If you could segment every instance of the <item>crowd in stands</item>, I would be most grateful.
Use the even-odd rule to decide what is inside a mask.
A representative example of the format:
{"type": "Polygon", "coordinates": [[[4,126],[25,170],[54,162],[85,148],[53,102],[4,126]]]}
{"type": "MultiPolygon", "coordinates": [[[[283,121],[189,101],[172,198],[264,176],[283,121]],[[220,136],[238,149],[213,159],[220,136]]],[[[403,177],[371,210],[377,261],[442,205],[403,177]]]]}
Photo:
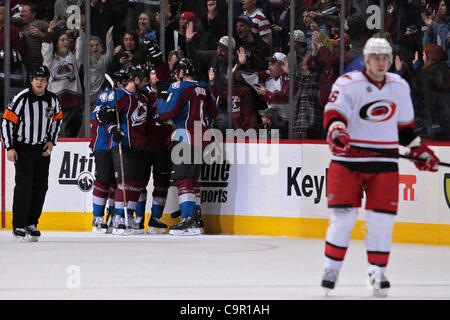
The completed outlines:
{"type": "MultiPolygon", "coordinates": [[[[294,58],[290,60],[290,0],[233,0],[233,39],[228,38],[228,0],[165,0],[164,20],[160,11],[159,1],[141,0],[90,0],[91,18],[91,36],[88,40],[85,33],[85,5],[90,2],[82,0],[11,0],[11,53],[10,70],[11,96],[30,84],[28,74],[32,65],[42,63],[50,69],[51,75],[48,89],[58,95],[64,115],[61,137],[83,137],[84,90],[90,90],[92,110],[96,97],[101,90],[104,76],[136,64],[154,64],[160,81],[170,82],[170,71],[174,63],[182,57],[189,57],[195,65],[197,80],[208,83],[215,98],[219,113],[215,126],[222,130],[229,128],[227,101],[228,95],[228,50],[232,50],[232,128],[250,129],[255,128],[280,129],[281,138],[288,138],[289,120],[293,114],[292,139],[323,139],[322,116],[333,83],[340,75],[340,16],[345,13],[344,59],[344,73],[365,68],[362,50],[367,39],[373,36],[384,37],[391,43],[395,57],[390,70],[400,75],[409,83],[415,110],[416,131],[426,140],[448,140],[450,136],[450,0],[385,0],[384,33],[369,23],[377,20],[369,6],[381,4],[373,0],[346,1],[345,12],[341,12],[341,0],[295,0],[295,15],[293,40],[294,58]],[[85,74],[83,48],[90,43],[90,88],[84,88],[83,81],[85,74]],[[78,27],[68,28],[70,24],[73,5],[80,7],[81,23],[78,27]],[[165,57],[159,50],[161,20],[165,22],[165,57]],[[294,81],[294,100],[289,102],[289,81],[294,81]],[[293,68],[293,79],[289,78],[289,68],[293,68]]],[[[1,112],[3,111],[4,49],[4,4],[0,1],[0,58],[1,112]]]]}

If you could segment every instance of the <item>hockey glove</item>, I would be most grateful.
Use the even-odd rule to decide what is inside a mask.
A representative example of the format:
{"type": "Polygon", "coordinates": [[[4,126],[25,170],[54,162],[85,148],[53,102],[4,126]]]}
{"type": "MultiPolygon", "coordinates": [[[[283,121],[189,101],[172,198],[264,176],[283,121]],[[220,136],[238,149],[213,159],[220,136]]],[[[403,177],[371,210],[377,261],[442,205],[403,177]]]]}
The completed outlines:
{"type": "Polygon", "coordinates": [[[407,155],[417,158],[423,159],[426,161],[412,161],[418,169],[422,171],[430,171],[434,172],[438,171],[438,164],[440,161],[439,159],[429,147],[422,143],[417,147],[411,148],[410,152],[407,153],[407,155]]]}
{"type": "Polygon", "coordinates": [[[125,135],[123,131],[116,125],[112,125],[108,130],[109,135],[110,135],[112,140],[117,143],[120,143],[125,135]]]}
{"type": "Polygon", "coordinates": [[[335,127],[331,129],[328,133],[327,138],[327,142],[329,145],[331,152],[336,155],[345,155],[348,151],[350,147],[349,144],[349,139],[350,141],[349,135],[346,129],[340,126],[335,126],[335,127]]]}
{"type": "Polygon", "coordinates": [[[96,118],[101,124],[106,125],[116,122],[116,113],[115,109],[109,108],[102,108],[95,114],[96,118]]]}
{"type": "Polygon", "coordinates": [[[156,83],[157,91],[157,98],[167,99],[167,98],[169,95],[168,90],[170,85],[166,83],[159,81],[156,83]]]}
{"type": "Polygon", "coordinates": [[[150,62],[154,63],[160,59],[162,59],[162,53],[157,43],[149,39],[145,38],[143,41],[143,47],[146,48],[146,60],[150,62]]]}

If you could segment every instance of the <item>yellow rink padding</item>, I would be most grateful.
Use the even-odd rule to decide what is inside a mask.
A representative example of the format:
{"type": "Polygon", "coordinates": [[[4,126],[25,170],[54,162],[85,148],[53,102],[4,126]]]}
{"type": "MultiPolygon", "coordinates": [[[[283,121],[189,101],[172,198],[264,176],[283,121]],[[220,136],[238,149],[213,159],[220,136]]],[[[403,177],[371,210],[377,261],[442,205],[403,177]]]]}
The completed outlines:
{"type": "MultiPolygon", "coordinates": [[[[203,214],[203,218],[205,226],[205,233],[211,234],[249,235],[270,236],[279,236],[313,238],[325,239],[329,219],[295,218],[248,216],[222,215],[211,215],[203,214]]],[[[393,236],[393,242],[404,243],[414,243],[436,245],[450,245],[450,225],[396,222],[394,225],[393,236]]],[[[44,212],[39,221],[39,229],[43,231],[91,231],[92,213],[66,212],[44,212]]],[[[366,232],[365,221],[356,221],[352,236],[352,240],[363,240],[366,232]]],[[[161,220],[168,224],[169,226],[175,224],[180,219],[172,219],[169,214],[164,214],[161,220]]],[[[11,212],[6,212],[6,230],[12,230],[12,216],[11,212]]],[[[148,221],[150,214],[146,214],[146,226],[148,221]]]]}

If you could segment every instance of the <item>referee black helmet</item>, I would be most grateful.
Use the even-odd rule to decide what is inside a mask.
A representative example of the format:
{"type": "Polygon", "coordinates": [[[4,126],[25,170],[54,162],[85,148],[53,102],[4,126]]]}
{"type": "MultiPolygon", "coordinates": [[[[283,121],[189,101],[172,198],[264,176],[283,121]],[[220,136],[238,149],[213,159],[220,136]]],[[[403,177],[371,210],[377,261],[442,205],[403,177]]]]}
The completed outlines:
{"type": "Polygon", "coordinates": [[[33,80],[33,78],[38,77],[42,77],[47,79],[47,82],[50,76],[50,73],[48,68],[44,65],[34,65],[30,73],[30,80],[33,80]]]}

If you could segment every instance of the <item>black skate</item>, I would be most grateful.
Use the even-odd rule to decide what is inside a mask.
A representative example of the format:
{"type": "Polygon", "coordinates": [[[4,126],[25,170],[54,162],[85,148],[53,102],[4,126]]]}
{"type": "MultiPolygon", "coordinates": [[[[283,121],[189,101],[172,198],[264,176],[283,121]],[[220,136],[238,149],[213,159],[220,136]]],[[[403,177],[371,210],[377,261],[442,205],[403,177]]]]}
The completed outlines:
{"type": "Polygon", "coordinates": [[[193,215],[192,215],[185,218],[179,223],[171,227],[170,228],[169,234],[174,235],[199,235],[203,232],[201,232],[201,228],[199,222],[195,219],[193,215]]]}
{"type": "Polygon", "coordinates": [[[20,242],[25,241],[26,234],[26,230],[23,228],[13,228],[13,232],[14,240],[20,242]]]}
{"type": "Polygon", "coordinates": [[[336,283],[338,278],[338,270],[330,269],[325,269],[322,280],[321,285],[325,290],[325,295],[327,295],[330,290],[334,289],[336,283]]]}
{"type": "Polygon", "coordinates": [[[150,217],[150,219],[148,225],[147,234],[162,234],[166,233],[167,227],[168,226],[164,223],[158,218],[154,217],[150,217]]]}
{"type": "Polygon", "coordinates": [[[40,232],[35,225],[30,225],[26,227],[25,228],[26,235],[30,237],[29,240],[31,242],[36,242],[38,241],[41,234],[40,232]]]}

